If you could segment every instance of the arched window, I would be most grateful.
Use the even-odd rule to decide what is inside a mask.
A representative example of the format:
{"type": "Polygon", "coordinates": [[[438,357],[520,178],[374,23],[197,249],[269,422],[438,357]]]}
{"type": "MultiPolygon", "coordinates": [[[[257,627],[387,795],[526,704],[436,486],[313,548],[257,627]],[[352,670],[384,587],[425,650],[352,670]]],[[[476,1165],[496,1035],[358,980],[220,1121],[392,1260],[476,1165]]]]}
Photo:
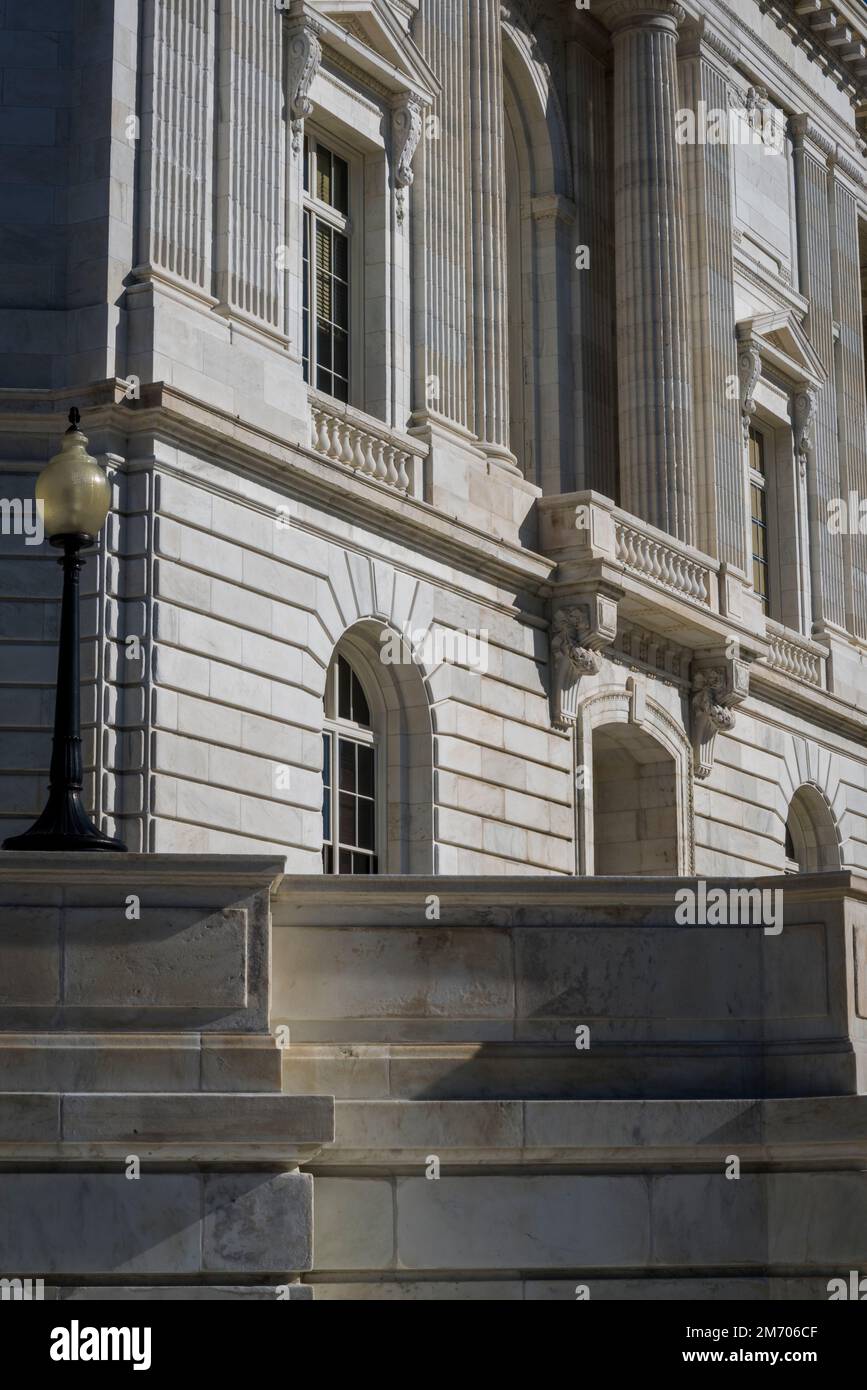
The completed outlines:
{"type": "Polygon", "coordinates": [[[323,871],[328,874],[376,874],[379,870],[381,834],[379,823],[380,799],[377,794],[380,754],[379,740],[371,712],[371,703],[359,677],[345,655],[337,654],[328,671],[325,698],[325,723],[323,733],[323,871]]]}
{"type": "Polygon", "coordinates": [[[433,802],[433,729],[426,686],[411,649],[396,630],[376,619],[363,619],[342,633],[328,667],[324,688],[323,733],[323,871],[330,874],[428,874],[435,871],[433,802]]]}

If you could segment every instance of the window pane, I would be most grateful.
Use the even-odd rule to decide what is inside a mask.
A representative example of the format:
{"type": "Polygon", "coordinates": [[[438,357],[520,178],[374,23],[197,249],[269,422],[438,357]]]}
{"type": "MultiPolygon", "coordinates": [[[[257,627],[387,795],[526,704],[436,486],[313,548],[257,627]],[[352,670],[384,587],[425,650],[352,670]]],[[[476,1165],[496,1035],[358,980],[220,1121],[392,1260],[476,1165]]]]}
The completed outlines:
{"type": "Polygon", "coordinates": [[[339,787],[341,792],[353,792],[357,791],[356,778],[356,751],[357,745],[348,739],[339,739],[339,787]]]}
{"type": "Polygon", "coordinates": [[[369,706],[360,681],[353,671],[352,673],[352,718],[357,724],[369,728],[371,724],[369,706]]]}
{"type": "Polygon", "coordinates": [[[325,371],[332,371],[332,333],[330,324],[318,318],[317,323],[317,355],[319,367],[325,371]]]}
{"type": "Polygon", "coordinates": [[[374,801],[359,797],[357,801],[357,811],[358,827],[357,842],[360,847],[372,850],[374,846],[374,801]]]}
{"type": "Polygon", "coordinates": [[[316,307],[318,316],[331,321],[332,317],[332,291],[333,249],[331,229],[317,220],[316,225],[316,274],[317,290],[316,307]]]}
{"type": "Polygon", "coordinates": [[[332,836],[331,819],[331,737],[326,734],[323,738],[323,842],[329,842],[332,836]]]}
{"type": "Polygon", "coordinates": [[[749,426],[749,462],[751,468],[764,475],[765,471],[764,446],[764,435],[754,427],[749,426]]]}
{"type": "Polygon", "coordinates": [[[348,380],[348,335],[340,329],[334,329],[332,338],[333,354],[333,361],[332,365],[334,373],[344,380],[348,380]]]}
{"type": "Polygon", "coordinates": [[[330,151],[322,145],[317,145],[317,152],[316,196],[323,202],[330,204],[332,200],[332,156],[330,151]]]}
{"type": "Polygon", "coordinates": [[[334,272],[336,277],[344,282],[348,282],[349,277],[348,270],[348,238],[342,234],[334,232],[333,242],[334,272]]]}
{"type": "Polygon", "coordinates": [[[325,786],[330,787],[331,783],[331,736],[326,733],[323,737],[323,781],[325,786]]]}
{"type": "Polygon", "coordinates": [[[353,856],[351,851],[341,850],[339,854],[339,870],[340,874],[353,874],[353,856]]]}
{"type": "Polygon", "coordinates": [[[357,754],[358,784],[358,793],[362,796],[373,797],[374,793],[373,777],[374,773],[374,758],[372,746],[358,745],[357,754]]]}
{"type": "MultiPolygon", "coordinates": [[[[348,285],[336,279],[333,283],[333,317],[335,325],[342,330],[347,329],[349,320],[348,311],[348,285]]],[[[347,337],[344,331],[343,336],[347,337]]]]}
{"type": "Polygon", "coordinates": [[[339,840],[342,845],[353,845],[357,844],[355,820],[355,812],[356,798],[349,793],[341,792],[339,802],[339,840]]]}
{"type": "Polygon", "coordinates": [[[326,874],[334,874],[334,860],[333,847],[330,845],[323,845],[323,869],[326,874]]]}
{"type": "Polygon", "coordinates": [[[348,167],[345,161],[338,156],[333,155],[333,206],[342,213],[348,214],[348,167]]]}
{"type": "Polygon", "coordinates": [[[348,662],[342,655],[338,660],[338,718],[350,720],[352,716],[352,709],[351,688],[353,672],[348,662]]]}

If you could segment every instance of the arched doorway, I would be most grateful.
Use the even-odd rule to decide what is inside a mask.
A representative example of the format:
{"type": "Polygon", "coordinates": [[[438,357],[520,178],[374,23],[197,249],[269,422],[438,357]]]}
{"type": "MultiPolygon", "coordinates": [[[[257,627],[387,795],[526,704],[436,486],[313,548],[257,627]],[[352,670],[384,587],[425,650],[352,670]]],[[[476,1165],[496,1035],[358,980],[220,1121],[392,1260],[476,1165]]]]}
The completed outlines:
{"type": "Polygon", "coordinates": [[[598,875],[673,874],[678,873],[678,830],[677,777],[675,761],[657,741],[634,725],[609,725],[595,730],[593,736],[593,811],[594,873],[598,875]]]}
{"type": "Polygon", "coordinates": [[[833,814],[825,798],[818,788],[810,784],[802,784],[794,794],[788,808],[785,831],[786,873],[833,871],[841,867],[840,842],[833,814]]]}
{"type": "Polygon", "coordinates": [[[646,695],[642,680],[630,677],[625,689],[607,684],[588,695],[577,711],[576,744],[579,872],[586,875],[663,874],[685,876],[694,873],[694,849],[691,746],[681,726],[669,711],[646,695]]]}

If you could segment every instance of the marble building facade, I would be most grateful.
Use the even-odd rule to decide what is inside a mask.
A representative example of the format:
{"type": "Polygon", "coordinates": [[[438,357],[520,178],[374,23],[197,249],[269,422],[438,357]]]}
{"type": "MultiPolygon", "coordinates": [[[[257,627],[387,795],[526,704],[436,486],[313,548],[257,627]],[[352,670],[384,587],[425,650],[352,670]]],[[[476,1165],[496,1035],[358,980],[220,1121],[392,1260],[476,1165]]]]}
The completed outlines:
{"type": "Polygon", "coordinates": [[[57,566],[26,524],[35,476],[56,449],[71,406],[114,487],[115,506],[84,571],[84,734],[90,804],[131,855],[0,854],[0,1277],[38,1278],[50,1299],[825,1299],[865,1269],[867,1033],[867,558],[864,315],[867,26],[853,0],[195,0],[0,0],[0,836],[26,829],[44,803],[59,617],[57,566]],[[683,924],[673,907],[683,883],[785,897],[785,924],[683,924]]]}
{"type": "MultiPolygon", "coordinates": [[[[6,179],[0,259],[0,417],[6,497],[27,499],[73,405],[115,485],[116,509],[87,570],[86,743],[91,791],[101,822],[138,850],[284,853],[291,873],[330,869],[356,872],[756,874],[867,863],[864,658],[867,639],[867,542],[856,521],[867,483],[861,281],[866,169],[857,124],[866,65],[863,23],[848,3],[528,2],[180,0],[30,7],[6,0],[1,141],[6,179]],[[372,748],[352,829],[323,821],[323,768],[332,748],[372,748]],[[366,717],[339,708],[337,656],[362,686],[366,717]]],[[[28,824],[41,804],[49,747],[57,577],[46,548],[3,535],[0,819],[8,835],[28,824]]]]}

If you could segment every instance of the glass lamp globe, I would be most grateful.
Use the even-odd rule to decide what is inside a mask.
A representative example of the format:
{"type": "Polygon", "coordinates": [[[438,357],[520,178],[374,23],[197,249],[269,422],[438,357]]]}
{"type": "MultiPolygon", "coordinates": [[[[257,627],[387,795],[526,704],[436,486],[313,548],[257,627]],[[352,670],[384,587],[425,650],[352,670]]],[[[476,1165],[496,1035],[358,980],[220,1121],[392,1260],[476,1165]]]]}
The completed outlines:
{"type": "Polygon", "coordinates": [[[69,413],[73,423],[64,435],[60,450],[48,463],[37,479],[35,491],[37,502],[42,502],[45,533],[51,539],[62,536],[84,536],[94,539],[105,523],[111,504],[111,485],[106,475],[95,459],[87,453],[87,439],[78,427],[78,411],[69,413]]]}

